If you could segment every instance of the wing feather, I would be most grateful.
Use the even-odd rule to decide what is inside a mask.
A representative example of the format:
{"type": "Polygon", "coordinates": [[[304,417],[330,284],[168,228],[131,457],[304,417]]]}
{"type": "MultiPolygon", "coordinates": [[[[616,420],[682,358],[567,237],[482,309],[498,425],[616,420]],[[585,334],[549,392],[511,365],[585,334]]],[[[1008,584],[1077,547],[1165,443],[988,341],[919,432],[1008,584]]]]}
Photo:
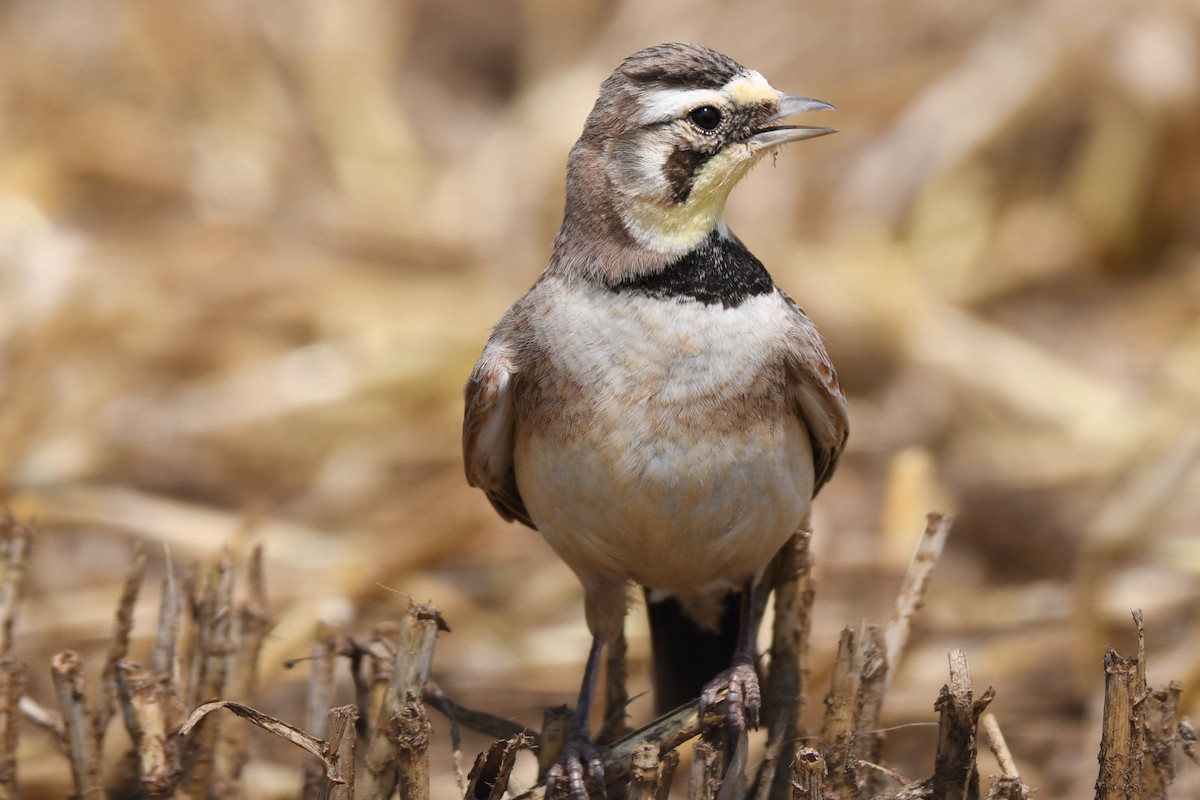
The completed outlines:
{"type": "Polygon", "coordinates": [[[503,333],[498,329],[477,363],[465,387],[465,408],[463,430],[463,453],[467,480],[470,485],[483,489],[495,509],[505,520],[516,520],[536,530],[517,487],[513,462],[513,445],[515,425],[514,385],[519,379],[512,348],[505,345],[503,333]]]}
{"type": "Polygon", "coordinates": [[[848,434],[849,422],[845,396],[818,332],[813,324],[799,307],[785,293],[784,297],[794,312],[786,343],[786,355],[792,401],[796,412],[805,423],[811,439],[815,468],[814,495],[831,477],[845,445],[848,434]]]}

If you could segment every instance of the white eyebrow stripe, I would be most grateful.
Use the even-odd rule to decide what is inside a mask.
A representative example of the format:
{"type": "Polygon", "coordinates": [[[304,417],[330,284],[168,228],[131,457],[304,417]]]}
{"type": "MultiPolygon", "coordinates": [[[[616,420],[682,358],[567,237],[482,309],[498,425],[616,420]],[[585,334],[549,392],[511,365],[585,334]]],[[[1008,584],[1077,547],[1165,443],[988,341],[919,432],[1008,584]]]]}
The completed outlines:
{"type": "Polygon", "coordinates": [[[639,124],[646,125],[682,118],[689,110],[705,105],[724,107],[731,103],[740,106],[747,106],[777,98],[779,94],[758,71],[750,70],[732,79],[718,90],[708,89],[655,89],[643,91],[638,98],[642,109],[638,119],[639,124]]]}
{"type": "Polygon", "coordinates": [[[724,106],[728,104],[728,100],[720,91],[708,89],[693,89],[689,90],[671,89],[656,89],[643,92],[639,98],[640,110],[638,121],[642,126],[681,118],[685,113],[694,108],[706,105],[724,106]]]}

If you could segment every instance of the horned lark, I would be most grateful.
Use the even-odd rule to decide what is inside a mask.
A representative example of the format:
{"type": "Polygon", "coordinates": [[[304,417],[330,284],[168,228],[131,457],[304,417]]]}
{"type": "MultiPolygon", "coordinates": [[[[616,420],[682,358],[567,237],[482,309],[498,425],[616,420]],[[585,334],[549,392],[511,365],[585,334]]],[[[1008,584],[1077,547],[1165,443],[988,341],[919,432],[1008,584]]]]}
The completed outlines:
{"type": "Polygon", "coordinates": [[[833,108],[820,101],[780,93],[760,75],[722,54],[694,44],[664,44],[628,57],[605,82],[569,159],[564,219],[548,265],[531,289],[499,320],[467,384],[463,443],[467,477],[505,518],[538,529],[584,584],[586,621],[593,635],[570,739],[547,781],[585,799],[585,776],[604,780],[586,728],[602,647],[622,629],[630,582],[647,587],[654,636],[692,644],[654,649],[676,667],[712,663],[688,646],[726,641],[721,674],[713,665],[695,686],[675,684],[670,666],[655,665],[659,699],[697,696],[712,703],[727,687],[727,715],[732,725],[756,724],[759,701],[751,596],[764,568],[801,522],[816,491],[829,479],[848,433],[844,396],[814,325],[724,223],[724,206],[731,189],[763,155],[786,143],[830,133],[831,129],[779,124],[792,114],[833,108]],[[741,611],[728,612],[730,591],[741,591],[741,611]]]}

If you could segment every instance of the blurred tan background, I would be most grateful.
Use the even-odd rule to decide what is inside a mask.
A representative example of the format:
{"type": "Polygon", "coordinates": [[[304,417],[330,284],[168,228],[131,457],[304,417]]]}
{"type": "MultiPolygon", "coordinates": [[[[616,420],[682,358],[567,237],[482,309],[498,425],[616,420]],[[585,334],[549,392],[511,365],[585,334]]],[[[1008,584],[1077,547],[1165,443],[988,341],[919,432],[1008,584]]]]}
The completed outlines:
{"type": "MultiPolygon", "coordinates": [[[[318,618],[363,636],[414,598],[436,602],[454,631],[440,639],[434,677],[459,700],[534,725],[545,705],[572,701],[587,647],[579,587],[535,533],[503,523],[461,476],[461,387],[494,321],[541,271],[561,213],[565,159],[603,79],[625,55],[657,41],[698,40],[762,72],[777,87],[837,104],[815,124],[838,126],[840,134],[790,147],[733,192],[728,222],[821,327],[851,399],[851,447],[815,514],[819,582],[811,707],[818,710],[839,628],[862,619],[883,622],[928,509],[954,510],[960,517],[885,710],[889,724],[930,723],[950,647],[966,649],[977,687],[996,686],[995,711],[1026,778],[1046,797],[1086,796],[1094,780],[1105,643],[1133,652],[1132,607],[1145,609],[1151,684],[1185,680],[1184,706],[1200,706],[1200,8],[1194,0],[821,2],[442,0],[160,3],[153,0],[0,3],[0,477],[6,506],[40,521],[28,596],[17,630],[17,653],[30,663],[30,695],[52,706],[45,665],[51,652],[73,646],[97,663],[134,539],[145,540],[159,575],[163,542],[183,561],[265,542],[275,629],[263,658],[264,710],[300,724],[305,670],[283,670],[282,660],[304,654],[318,618]]],[[[29,796],[62,796],[69,772],[47,738],[24,733],[20,777],[29,796]]],[[[255,735],[250,797],[294,794],[301,758],[255,735]]],[[[911,778],[929,773],[936,729],[918,724],[889,733],[888,761],[911,778]]],[[[647,687],[643,622],[630,622],[635,690],[647,687]]],[[[139,647],[154,627],[153,590],[138,609],[139,647]]],[[[433,753],[439,788],[451,791],[449,747],[433,753]]],[[[1200,769],[1183,766],[1179,796],[1200,797],[1200,769]]],[[[644,697],[630,709],[635,722],[650,714],[644,697]]]]}

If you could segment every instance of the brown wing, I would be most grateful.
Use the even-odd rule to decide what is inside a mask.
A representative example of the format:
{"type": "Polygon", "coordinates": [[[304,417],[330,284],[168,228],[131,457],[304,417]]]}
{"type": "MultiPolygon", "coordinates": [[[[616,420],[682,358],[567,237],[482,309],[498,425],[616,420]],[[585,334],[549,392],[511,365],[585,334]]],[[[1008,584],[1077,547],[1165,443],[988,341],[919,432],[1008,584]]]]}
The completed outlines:
{"type": "Polygon", "coordinates": [[[790,383],[789,389],[795,409],[805,423],[811,439],[815,467],[814,496],[832,475],[847,438],[849,421],[845,397],[819,334],[813,324],[799,307],[785,294],[785,298],[794,312],[794,321],[787,340],[787,360],[790,383]]]}
{"type": "Polygon", "coordinates": [[[489,342],[471,374],[465,388],[465,409],[463,431],[463,451],[466,476],[469,484],[484,490],[493,506],[504,519],[517,521],[536,529],[525,506],[516,483],[513,461],[513,444],[515,421],[513,394],[514,383],[519,380],[513,356],[513,349],[507,344],[502,330],[498,329],[489,342]]]}

